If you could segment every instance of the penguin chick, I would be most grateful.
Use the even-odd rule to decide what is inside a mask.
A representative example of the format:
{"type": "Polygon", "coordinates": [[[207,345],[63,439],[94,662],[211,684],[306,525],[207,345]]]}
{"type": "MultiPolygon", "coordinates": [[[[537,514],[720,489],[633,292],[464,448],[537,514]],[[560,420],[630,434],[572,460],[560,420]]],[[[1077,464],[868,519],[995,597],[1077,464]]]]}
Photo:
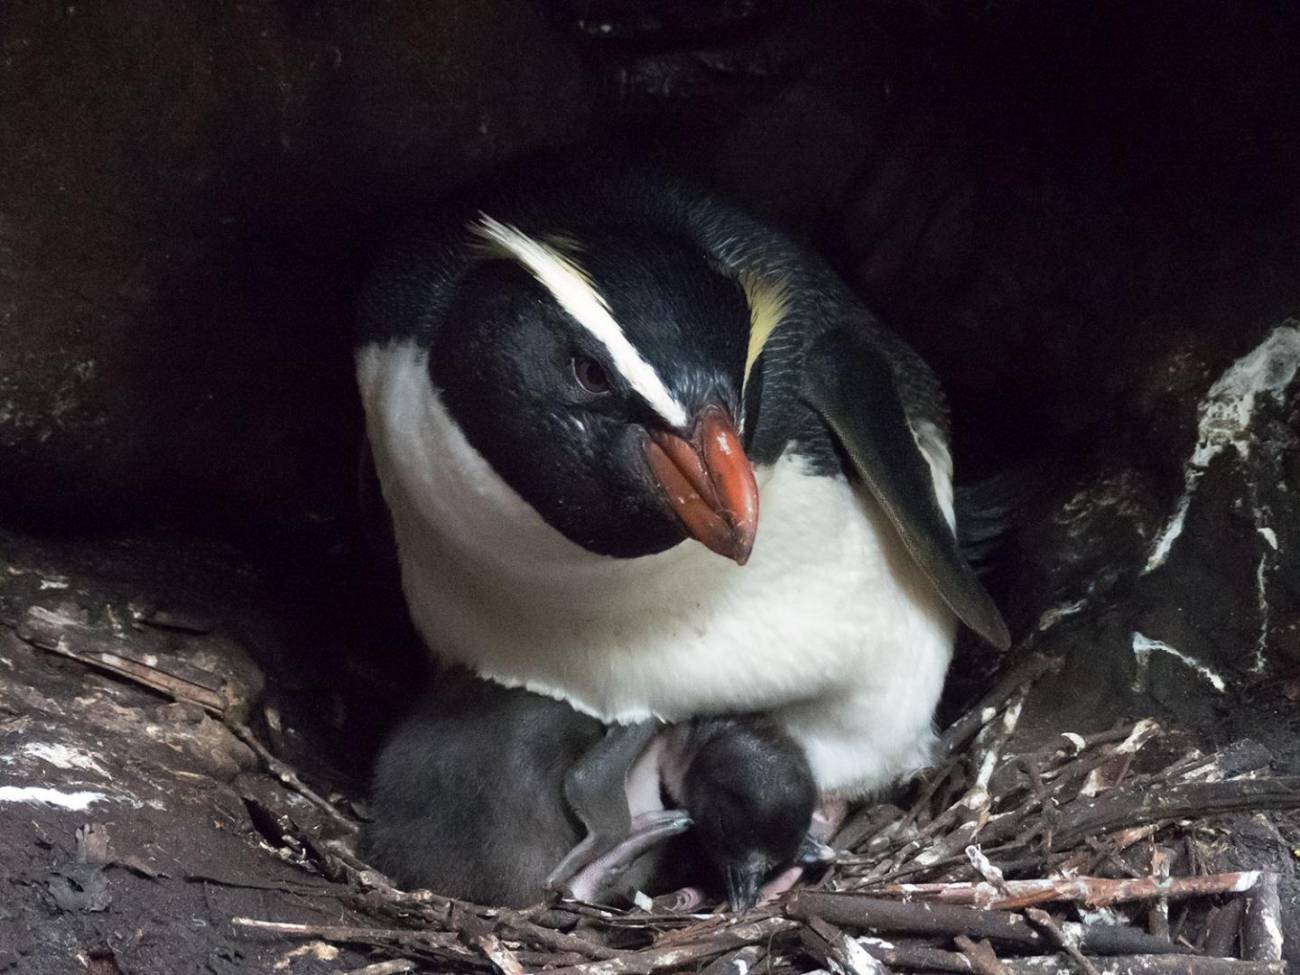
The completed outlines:
{"type": "Polygon", "coordinates": [[[680,749],[687,764],[679,786],[681,804],[689,811],[700,846],[721,875],[730,907],[738,912],[750,909],[757,901],[762,884],[776,872],[794,864],[807,836],[818,793],[807,759],[800,748],[775,722],[762,718],[697,720],[670,732],[681,743],[669,748],[665,771],[672,792],[674,752],[680,749]]]}
{"type": "MultiPolygon", "coordinates": [[[[558,701],[518,689],[509,689],[458,671],[445,673],[390,736],[375,766],[370,820],[363,835],[363,856],[404,888],[424,888],[481,904],[521,906],[541,901],[554,866],[583,839],[584,828],[564,799],[565,778],[605,737],[605,726],[558,701]]],[[[734,907],[751,907],[760,883],[772,869],[791,863],[807,829],[815,794],[810,770],[797,745],[772,722],[759,718],[716,718],[691,722],[660,732],[614,786],[626,811],[626,834],[610,854],[585,868],[570,893],[593,901],[609,895],[616,882],[658,892],[668,874],[697,883],[700,862],[667,864],[659,846],[691,823],[687,817],[664,807],[662,796],[700,818],[693,847],[715,868],[734,907]]]]}
{"type": "Polygon", "coordinates": [[[542,900],[548,873],[583,836],[583,829],[562,798],[562,782],[570,767],[604,736],[604,725],[553,699],[493,684],[459,672],[448,672],[394,731],[377,760],[372,787],[372,818],[363,835],[363,856],[406,889],[423,888],[481,904],[523,906],[542,900]]]}
{"type": "MultiPolygon", "coordinates": [[[[664,800],[689,814],[695,847],[716,872],[719,883],[734,911],[754,907],[763,883],[776,871],[795,864],[804,848],[817,799],[817,788],[807,759],[798,745],[772,720],[759,716],[699,718],[662,731],[627,772],[625,777],[630,831],[604,854],[586,865],[564,885],[567,892],[578,899],[600,901],[638,856],[677,832],[664,822],[664,800]]],[[[659,880],[671,872],[675,878],[698,884],[700,863],[662,864],[659,880]]]]}

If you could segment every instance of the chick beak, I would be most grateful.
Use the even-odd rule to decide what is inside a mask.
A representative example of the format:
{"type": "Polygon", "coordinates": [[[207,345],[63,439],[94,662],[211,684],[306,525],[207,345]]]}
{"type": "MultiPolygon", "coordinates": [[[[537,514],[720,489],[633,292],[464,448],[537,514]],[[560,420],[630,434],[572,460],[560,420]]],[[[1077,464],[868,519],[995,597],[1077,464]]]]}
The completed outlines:
{"type": "Polygon", "coordinates": [[[736,426],[726,411],[711,405],[699,415],[690,441],[666,431],[652,432],[645,448],[647,463],[660,488],[688,534],[711,550],[744,565],[750,554],[756,533],[758,516],[758,492],[751,465],[744,452],[736,426]]]}
{"type": "Polygon", "coordinates": [[[737,913],[743,913],[753,908],[757,903],[764,872],[762,865],[751,863],[739,862],[727,864],[724,870],[725,887],[730,908],[737,913]]]}

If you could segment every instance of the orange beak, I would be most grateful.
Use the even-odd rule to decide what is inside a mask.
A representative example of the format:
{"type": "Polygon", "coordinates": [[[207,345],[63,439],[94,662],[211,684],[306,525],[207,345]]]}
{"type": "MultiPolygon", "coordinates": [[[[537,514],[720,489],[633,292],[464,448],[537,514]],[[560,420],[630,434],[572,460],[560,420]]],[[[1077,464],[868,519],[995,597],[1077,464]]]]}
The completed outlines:
{"type": "Polygon", "coordinates": [[[751,465],[742,447],[735,425],[727,413],[719,407],[709,406],[699,416],[691,443],[671,433],[653,432],[645,448],[648,465],[668,501],[689,535],[717,553],[744,565],[749,556],[755,539],[758,517],[758,492],[751,465]]]}

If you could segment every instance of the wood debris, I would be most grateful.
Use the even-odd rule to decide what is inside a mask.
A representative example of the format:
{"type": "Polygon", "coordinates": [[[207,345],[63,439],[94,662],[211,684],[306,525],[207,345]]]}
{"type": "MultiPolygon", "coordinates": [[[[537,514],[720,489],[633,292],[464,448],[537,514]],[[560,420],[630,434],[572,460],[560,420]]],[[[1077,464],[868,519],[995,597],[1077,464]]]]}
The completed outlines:
{"type": "MultiPolygon", "coordinates": [[[[1014,974],[1067,973],[1130,975],[1261,975],[1284,972],[1276,876],[1262,871],[1211,873],[1177,871],[1180,838],[1191,844],[1191,825],[1229,812],[1300,807],[1300,782],[1234,766],[1234,757],[1187,753],[1153,771],[1136,759],[1167,733],[1149,720],[1091,736],[1063,735],[1029,755],[1009,752],[1026,682],[1048,669],[1039,661],[1019,670],[946,740],[954,744],[945,765],[916,787],[919,797],[910,807],[882,806],[850,822],[840,834],[853,840],[816,886],[803,888],[746,916],[656,913],[566,903],[526,912],[459,904],[426,892],[401,892],[335,842],[340,864],[366,892],[358,901],[394,925],[391,930],[336,933],[413,957],[416,945],[457,968],[564,975],[633,975],[704,970],[716,975],[746,975],[759,963],[772,972],[859,975],[914,971],[1014,974]],[[1190,940],[1185,916],[1174,938],[1169,905],[1199,905],[1200,937],[1190,940]],[[1150,849],[1144,857],[1145,873],[1122,859],[1150,849]]],[[[327,939],[320,927],[301,935],[327,939]]]]}
{"type": "MultiPolygon", "coordinates": [[[[379,956],[367,974],[425,970],[572,975],[646,975],[684,971],[747,975],[759,965],[775,975],[817,971],[840,975],[875,975],[911,971],[1017,975],[1064,973],[1131,975],[1266,975],[1285,972],[1277,876],[1264,871],[1205,872],[1195,830],[1233,812],[1300,808],[1300,778],[1267,775],[1247,746],[1208,756],[1192,751],[1154,764],[1144,758],[1158,741],[1164,755],[1177,754],[1176,738],[1149,720],[1091,735],[1063,733],[1030,753],[1015,752],[1017,724],[1029,684],[1055,665],[1031,655],[942,737],[942,764],[916,784],[907,806],[879,804],[850,818],[837,839],[838,856],[818,882],[742,917],[558,903],[523,911],[462,903],[427,891],[404,892],[356,857],[351,844],[358,826],[259,741],[254,731],[229,713],[222,683],[179,662],[124,653],[105,635],[53,611],[34,610],[23,620],[22,637],[32,643],[219,715],[282,785],[319,810],[344,838],[314,835],[286,818],[267,827],[295,852],[291,862],[344,887],[347,906],[375,920],[372,926],[289,923],[272,918],[235,917],[229,923],[245,937],[293,937],[317,943],[365,946],[379,956]],[[1170,905],[1184,908],[1174,924],[1170,905]]],[[[341,896],[323,888],[311,896],[341,896]]]]}

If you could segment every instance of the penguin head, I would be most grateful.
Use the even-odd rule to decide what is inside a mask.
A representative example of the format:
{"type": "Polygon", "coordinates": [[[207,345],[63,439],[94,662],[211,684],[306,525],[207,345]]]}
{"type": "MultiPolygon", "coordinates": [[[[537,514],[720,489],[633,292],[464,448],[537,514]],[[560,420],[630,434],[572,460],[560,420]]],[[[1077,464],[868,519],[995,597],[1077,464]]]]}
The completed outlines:
{"type": "Polygon", "coordinates": [[[604,556],[633,557],[657,553],[690,538],[743,565],[757,529],[757,487],[741,442],[741,400],[750,332],[750,307],[740,283],[694,243],[659,231],[623,228],[586,230],[582,235],[527,233],[482,214],[470,227],[478,256],[453,287],[443,323],[428,357],[429,380],[466,438],[504,481],[552,527],[583,548],[604,556]]]}

